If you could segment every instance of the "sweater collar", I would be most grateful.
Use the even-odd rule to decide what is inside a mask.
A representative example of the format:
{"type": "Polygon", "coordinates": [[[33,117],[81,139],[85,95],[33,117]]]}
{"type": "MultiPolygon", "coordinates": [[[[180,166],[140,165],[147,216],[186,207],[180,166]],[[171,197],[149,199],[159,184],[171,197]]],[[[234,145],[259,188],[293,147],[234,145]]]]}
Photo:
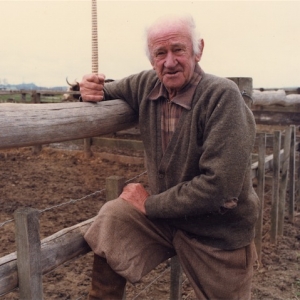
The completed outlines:
{"type": "MultiPolygon", "coordinates": [[[[184,88],[177,93],[177,95],[170,101],[177,104],[188,110],[190,110],[192,106],[192,99],[197,86],[201,80],[203,76],[203,72],[199,65],[197,64],[196,64],[194,72],[190,81],[184,88]]],[[[168,99],[168,93],[165,87],[161,82],[159,79],[157,83],[150,93],[147,98],[150,100],[157,100],[161,98],[168,99]]]]}

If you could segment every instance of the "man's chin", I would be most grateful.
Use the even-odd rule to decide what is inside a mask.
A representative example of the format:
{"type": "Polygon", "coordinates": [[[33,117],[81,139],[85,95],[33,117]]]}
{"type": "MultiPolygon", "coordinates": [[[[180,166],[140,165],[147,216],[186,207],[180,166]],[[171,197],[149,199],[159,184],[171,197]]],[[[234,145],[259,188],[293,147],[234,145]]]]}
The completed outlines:
{"type": "Polygon", "coordinates": [[[164,86],[168,89],[171,89],[180,90],[181,88],[184,84],[184,82],[183,82],[177,78],[173,77],[175,78],[164,78],[163,82],[164,86]]]}

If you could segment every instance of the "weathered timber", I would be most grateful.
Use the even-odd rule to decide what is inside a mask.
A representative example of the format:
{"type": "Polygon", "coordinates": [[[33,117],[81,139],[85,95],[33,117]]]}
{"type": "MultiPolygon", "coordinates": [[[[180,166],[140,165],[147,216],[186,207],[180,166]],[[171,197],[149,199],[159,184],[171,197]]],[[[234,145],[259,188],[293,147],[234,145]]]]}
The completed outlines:
{"type": "MultiPolygon", "coordinates": [[[[296,200],[295,198],[296,204],[296,211],[300,211],[300,153],[298,155],[297,174],[297,180],[296,187],[297,185],[296,200]]],[[[300,152],[300,145],[300,144],[298,144],[298,150],[296,150],[300,152]]],[[[295,215],[296,217],[296,214],[295,215]]]]}
{"type": "Polygon", "coordinates": [[[290,154],[289,159],[290,157],[289,166],[289,172],[290,170],[289,177],[289,206],[288,210],[289,220],[292,223],[294,223],[295,211],[295,163],[296,155],[295,150],[296,146],[296,129],[294,125],[292,125],[291,128],[291,139],[290,154]]]}
{"type": "Polygon", "coordinates": [[[281,136],[281,132],[279,131],[275,131],[274,134],[274,142],[273,149],[274,153],[273,162],[273,183],[272,192],[273,190],[272,199],[271,216],[271,220],[270,239],[271,243],[276,244],[277,240],[278,228],[278,217],[279,195],[279,189],[280,167],[280,160],[281,136]]]}
{"type": "Polygon", "coordinates": [[[300,113],[300,104],[295,104],[293,105],[288,106],[276,105],[253,105],[251,108],[252,111],[257,111],[274,112],[295,112],[300,113]]]}
{"type": "Polygon", "coordinates": [[[258,159],[257,180],[258,184],[257,185],[257,194],[260,200],[261,204],[258,220],[256,223],[255,233],[255,243],[257,251],[259,263],[263,262],[262,261],[262,247],[263,225],[263,221],[264,203],[264,199],[265,177],[265,163],[266,141],[266,133],[259,133],[258,136],[259,141],[258,154],[258,159]]]}
{"type": "Polygon", "coordinates": [[[91,146],[92,144],[92,138],[85,138],[84,141],[84,149],[85,157],[88,158],[92,156],[91,146]]]}
{"type": "Polygon", "coordinates": [[[118,198],[121,193],[122,193],[124,185],[125,185],[125,178],[122,176],[112,175],[106,179],[106,201],[109,201],[118,198]]]}
{"type": "Polygon", "coordinates": [[[49,272],[65,262],[71,259],[87,253],[91,251],[83,236],[87,230],[90,226],[94,219],[92,218],[68,228],[66,228],[42,240],[41,244],[42,260],[42,273],[45,274],[49,272]]]}
{"type": "Polygon", "coordinates": [[[38,210],[28,207],[17,209],[14,214],[16,229],[15,236],[16,234],[17,254],[18,275],[19,281],[19,293],[20,291],[19,300],[36,299],[43,299],[42,277],[41,266],[41,251],[39,218],[39,214],[38,210]]]}
{"type": "MultiPolygon", "coordinates": [[[[41,241],[41,256],[42,274],[46,274],[70,259],[74,258],[87,253],[91,251],[88,245],[85,241],[83,237],[85,233],[94,219],[93,218],[83,222],[62,230],[46,238],[41,241]]],[[[0,296],[8,293],[18,287],[17,262],[17,256],[15,252],[0,258],[0,296]]]]}
{"type": "Polygon", "coordinates": [[[137,157],[126,155],[115,154],[106,152],[97,153],[97,155],[99,158],[104,159],[111,161],[120,163],[124,164],[141,165],[145,163],[145,161],[143,157],[137,157]]]}
{"type": "Polygon", "coordinates": [[[286,195],[288,180],[289,164],[289,160],[291,141],[291,126],[286,129],[284,140],[284,154],[281,172],[280,184],[279,193],[279,197],[278,218],[278,235],[283,236],[283,235],[285,212],[286,195]]]}
{"type": "Polygon", "coordinates": [[[7,294],[18,286],[18,282],[17,261],[17,256],[16,252],[15,252],[0,258],[0,296],[7,294]]]}
{"type": "Polygon", "coordinates": [[[178,300],[182,299],[182,280],[183,282],[182,268],[179,261],[178,256],[175,256],[171,258],[171,266],[170,294],[170,300],[178,300]]]}
{"type": "Polygon", "coordinates": [[[29,104],[0,104],[0,125],[1,129],[0,136],[0,149],[35,145],[66,141],[97,136],[110,133],[129,128],[135,125],[137,121],[137,116],[127,103],[121,100],[113,100],[96,103],[87,103],[77,102],[73,103],[29,104]]]}
{"type": "Polygon", "coordinates": [[[252,110],[257,124],[272,125],[300,125],[300,112],[282,111],[276,111],[256,110],[252,110]]]}
{"type": "Polygon", "coordinates": [[[239,88],[240,91],[242,92],[243,98],[248,107],[251,107],[253,103],[251,96],[252,96],[253,86],[253,81],[251,77],[228,77],[228,79],[229,79],[236,83],[239,88]]]}
{"type": "MultiPolygon", "coordinates": [[[[264,163],[265,167],[265,171],[267,172],[268,171],[273,170],[273,163],[274,155],[272,154],[265,157],[264,163]]],[[[253,179],[257,177],[258,169],[258,162],[253,162],[251,166],[251,178],[253,179]]],[[[279,153],[280,158],[281,162],[283,159],[284,149],[281,149],[279,153]]]]}
{"type": "Polygon", "coordinates": [[[37,144],[33,146],[32,149],[32,153],[33,155],[37,155],[41,152],[42,148],[42,145],[41,144],[37,144]]]}
{"type": "Polygon", "coordinates": [[[252,105],[251,109],[253,113],[257,124],[276,125],[300,125],[300,104],[290,105],[292,106],[272,105],[265,105],[267,106],[259,105],[252,105]]]}
{"type": "Polygon", "coordinates": [[[133,151],[143,151],[144,147],[142,141],[137,140],[133,140],[118,138],[117,138],[97,137],[93,139],[93,145],[94,145],[111,148],[125,149],[133,151]]]}
{"type": "MultiPolygon", "coordinates": [[[[273,148],[273,143],[274,137],[272,133],[266,133],[266,148],[273,148]]],[[[291,126],[285,126],[284,130],[282,132],[281,139],[281,143],[283,146],[285,138],[287,130],[289,130],[289,127],[291,126]]],[[[260,131],[257,131],[256,135],[255,146],[259,145],[258,144],[258,138],[260,131]]]]}

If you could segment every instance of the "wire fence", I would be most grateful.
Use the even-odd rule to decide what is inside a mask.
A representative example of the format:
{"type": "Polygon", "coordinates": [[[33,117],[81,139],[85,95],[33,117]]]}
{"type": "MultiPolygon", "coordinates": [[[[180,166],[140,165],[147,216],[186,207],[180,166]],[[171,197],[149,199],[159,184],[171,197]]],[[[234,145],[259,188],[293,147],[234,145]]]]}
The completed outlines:
{"type": "MultiPolygon", "coordinates": [[[[40,210],[39,211],[40,214],[51,210],[65,206],[65,205],[74,204],[78,202],[102,193],[102,192],[106,191],[106,188],[103,188],[92,193],[77,199],[71,199],[68,201],[40,210]]],[[[147,173],[147,171],[145,171],[141,173],[132,178],[128,179],[125,183],[126,184],[130,182],[131,182],[147,173]]],[[[5,226],[5,225],[15,221],[13,220],[15,219],[10,219],[0,223],[0,228],[5,226]]]]}

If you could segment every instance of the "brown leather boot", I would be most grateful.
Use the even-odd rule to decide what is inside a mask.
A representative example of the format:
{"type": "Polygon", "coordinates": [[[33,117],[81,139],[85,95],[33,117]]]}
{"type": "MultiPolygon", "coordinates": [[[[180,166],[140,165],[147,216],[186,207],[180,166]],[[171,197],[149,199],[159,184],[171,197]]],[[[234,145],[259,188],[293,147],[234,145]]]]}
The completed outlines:
{"type": "Polygon", "coordinates": [[[121,276],[112,270],[112,269],[107,262],[106,259],[94,254],[94,258],[92,274],[92,284],[91,289],[89,293],[89,300],[121,300],[125,291],[126,279],[121,276]]]}

